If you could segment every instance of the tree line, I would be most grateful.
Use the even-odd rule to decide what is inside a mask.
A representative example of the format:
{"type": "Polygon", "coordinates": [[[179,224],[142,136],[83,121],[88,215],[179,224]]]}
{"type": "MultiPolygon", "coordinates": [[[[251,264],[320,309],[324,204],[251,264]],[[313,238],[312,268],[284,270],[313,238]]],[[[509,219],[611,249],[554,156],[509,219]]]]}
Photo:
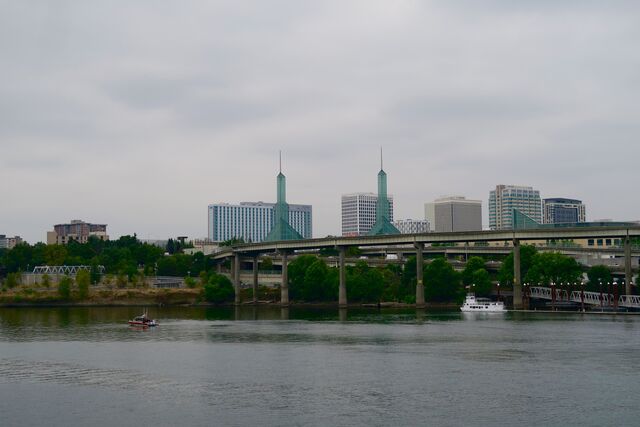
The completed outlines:
{"type": "MultiPolygon", "coordinates": [[[[0,276],[6,276],[5,285],[15,283],[17,274],[39,265],[87,265],[92,266],[88,281],[93,284],[100,280],[97,266],[104,265],[106,274],[115,276],[119,287],[124,282],[137,283],[140,277],[154,275],[187,277],[186,283],[188,287],[202,286],[206,301],[229,302],[233,300],[233,287],[229,279],[214,272],[214,262],[200,252],[191,255],[176,252],[180,247],[177,241],[169,241],[167,249],[141,242],[133,235],[106,242],[92,237],[87,243],[71,242],[67,245],[21,244],[10,250],[0,250],[0,276]],[[174,252],[170,256],[164,252],[174,252]]],[[[513,254],[506,256],[498,273],[490,273],[485,267],[486,259],[481,257],[469,257],[463,271],[459,272],[444,258],[436,258],[423,266],[425,298],[429,302],[460,302],[468,290],[480,296],[490,296],[496,281],[505,289],[511,287],[513,280],[513,254]]],[[[349,302],[370,302],[391,301],[415,303],[416,269],[416,257],[409,257],[403,266],[391,264],[383,267],[370,267],[365,260],[359,260],[355,265],[346,267],[347,297],[349,302]]],[[[329,267],[324,258],[316,255],[300,255],[289,263],[289,285],[290,299],[294,301],[332,302],[337,300],[339,281],[339,269],[329,267]]],[[[523,282],[547,285],[551,283],[578,283],[582,281],[584,269],[574,259],[559,253],[539,253],[535,247],[523,245],[521,249],[521,270],[523,282]]],[[[588,278],[587,289],[597,291],[600,282],[605,283],[612,281],[611,271],[606,266],[595,266],[587,271],[588,278]]],[[[271,259],[261,262],[261,269],[271,266],[271,259]]],[[[360,253],[355,247],[348,252],[352,256],[360,253]]],[[[83,272],[81,283],[85,281],[83,272]]]]}

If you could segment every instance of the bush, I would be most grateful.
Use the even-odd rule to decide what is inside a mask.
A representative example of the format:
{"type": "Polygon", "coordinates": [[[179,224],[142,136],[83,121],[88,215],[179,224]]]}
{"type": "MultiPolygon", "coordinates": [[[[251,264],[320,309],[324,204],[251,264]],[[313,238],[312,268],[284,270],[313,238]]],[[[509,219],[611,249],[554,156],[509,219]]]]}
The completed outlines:
{"type": "Polygon", "coordinates": [[[206,301],[214,303],[221,303],[233,301],[235,296],[234,288],[230,280],[225,276],[217,274],[212,274],[209,279],[209,282],[204,286],[203,293],[206,301]]]}
{"type": "Polygon", "coordinates": [[[78,286],[79,298],[82,299],[87,299],[89,292],[89,288],[91,277],[90,272],[86,270],[80,270],[76,275],[76,282],[78,286]]]}
{"type": "Polygon", "coordinates": [[[63,300],[68,300],[70,299],[71,291],[72,279],[67,276],[65,276],[59,281],[58,288],[58,292],[60,296],[63,300]]]}
{"type": "Polygon", "coordinates": [[[192,289],[196,287],[196,280],[192,277],[186,277],[184,281],[185,284],[188,288],[192,289]]]}
{"type": "Polygon", "coordinates": [[[11,289],[21,284],[21,275],[18,271],[14,273],[9,273],[7,276],[6,281],[5,283],[8,288],[11,289]]]}

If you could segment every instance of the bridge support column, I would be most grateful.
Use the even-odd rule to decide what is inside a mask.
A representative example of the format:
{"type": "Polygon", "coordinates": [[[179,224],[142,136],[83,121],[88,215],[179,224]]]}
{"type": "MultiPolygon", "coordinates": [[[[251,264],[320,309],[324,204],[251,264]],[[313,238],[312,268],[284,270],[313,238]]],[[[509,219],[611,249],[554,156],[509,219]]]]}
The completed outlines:
{"type": "Polygon", "coordinates": [[[343,308],[347,306],[346,277],[345,259],[346,253],[346,247],[342,246],[339,249],[339,307],[343,308]]]}
{"type": "Polygon", "coordinates": [[[625,267],[625,295],[632,295],[632,291],[631,282],[633,281],[631,265],[631,246],[629,237],[628,236],[625,238],[624,245],[625,267]]]}
{"type": "Polygon", "coordinates": [[[240,254],[236,253],[234,257],[232,266],[233,270],[233,278],[235,294],[235,304],[238,305],[241,303],[240,292],[240,254]]]}
{"type": "Polygon", "coordinates": [[[257,300],[258,286],[258,257],[257,255],[253,257],[253,305],[257,304],[258,298],[257,300]]]}
{"type": "Polygon", "coordinates": [[[518,239],[514,239],[513,242],[514,250],[513,248],[514,270],[513,293],[513,305],[514,309],[523,309],[522,294],[521,271],[520,242],[518,239]]]}
{"type": "Polygon", "coordinates": [[[416,308],[421,309],[425,307],[424,289],[423,276],[423,268],[424,264],[423,255],[423,249],[424,245],[421,243],[415,244],[416,252],[416,274],[417,278],[416,289],[416,308]]]}
{"type": "Polygon", "coordinates": [[[286,251],[281,252],[282,260],[282,275],[281,294],[281,298],[280,305],[283,307],[289,307],[289,300],[288,277],[288,255],[286,251]]]}

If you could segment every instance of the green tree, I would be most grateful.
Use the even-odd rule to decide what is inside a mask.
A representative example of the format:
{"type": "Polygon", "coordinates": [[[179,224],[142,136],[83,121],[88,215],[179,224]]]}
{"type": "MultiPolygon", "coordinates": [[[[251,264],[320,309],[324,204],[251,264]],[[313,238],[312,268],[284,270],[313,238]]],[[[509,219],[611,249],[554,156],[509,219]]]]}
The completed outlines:
{"type": "Polygon", "coordinates": [[[425,294],[426,301],[441,302],[449,302],[461,300],[464,292],[461,286],[461,282],[460,273],[456,272],[450,263],[443,258],[437,258],[424,268],[425,294]]]}
{"type": "Polygon", "coordinates": [[[193,277],[187,276],[184,280],[185,285],[189,288],[192,289],[196,287],[196,281],[193,277]]]}
{"type": "Polygon", "coordinates": [[[461,275],[462,279],[462,283],[466,286],[468,286],[475,282],[473,277],[477,270],[485,270],[485,260],[480,257],[474,256],[469,258],[461,275]]]}
{"type": "Polygon", "coordinates": [[[288,277],[290,297],[292,300],[305,299],[304,292],[305,284],[305,276],[308,269],[318,258],[314,255],[302,255],[297,257],[288,264],[288,277]]]}
{"type": "Polygon", "coordinates": [[[230,280],[225,276],[214,273],[210,275],[209,282],[203,287],[203,294],[206,301],[216,303],[221,303],[233,301],[235,294],[233,286],[230,280]]]}
{"type": "Polygon", "coordinates": [[[22,277],[20,272],[14,272],[8,274],[6,280],[5,285],[6,283],[7,288],[11,289],[21,284],[21,277],[22,277]]]}
{"type": "Polygon", "coordinates": [[[309,266],[305,273],[303,281],[302,298],[306,301],[333,301],[337,299],[338,287],[338,275],[332,274],[325,261],[321,259],[316,258],[314,262],[309,266]]]}
{"type": "Polygon", "coordinates": [[[472,287],[472,291],[478,296],[483,297],[487,297],[491,295],[492,285],[489,273],[486,269],[482,268],[477,270],[471,275],[472,287]]]}
{"type": "Polygon", "coordinates": [[[245,243],[245,242],[244,238],[240,237],[241,238],[232,238],[228,240],[221,242],[220,245],[221,247],[230,246],[240,245],[245,243]]]}
{"type": "MultiPolygon", "coordinates": [[[[512,251],[503,261],[503,263],[498,273],[498,281],[502,284],[509,285],[513,284],[514,276],[514,257],[512,251]]],[[[536,253],[537,255],[537,250],[534,246],[528,245],[521,245],[520,249],[521,269],[521,277],[524,278],[528,272],[529,269],[533,263],[533,258],[536,253]]]]}
{"type": "Polygon", "coordinates": [[[612,281],[612,274],[610,268],[606,266],[602,265],[592,266],[587,272],[588,282],[585,290],[596,292],[600,291],[600,283],[604,284],[608,283],[612,281]]]}
{"type": "Polygon", "coordinates": [[[524,278],[524,282],[536,284],[539,283],[547,285],[551,283],[572,283],[581,281],[582,269],[575,259],[559,253],[553,252],[547,252],[545,253],[535,253],[532,264],[524,278]]]}
{"type": "Polygon", "coordinates": [[[73,283],[71,278],[67,276],[65,276],[59,281],[58,286],[58,293],[63,300],[69,300],[71,295],[71,289],[72,283],[73,283]]]}
{"type": "Polygon", "coordinates": [[[54,244],[56,245],[48,245],[45,250],[45,260],[46,264],[50,266],[54,266],[65,265],[65,260],[68,255],[66,246],[54,244]]]}
{"type": "Polygon", "coordinates": [[[169,238],[166,245],[166,252],[172,255],[176,252],[176,243],[173,239],[169,238]]]}
{"type": "Polygon", "coordinates": [[[345,254],[346,257],[352,257],[350,258],[357,257],[358,257],[362,255],[362,251],[359,247],[355,246],[351,246],[346,249],[345,254]]]}
{"type": "Polygon", "coordinates": [[[76,281],[78,288],[78,295],[81,300],[87,299],[89,292],[89,288],[91,279],[90,275],[90,271],[84,270],[80,270],[76,275],[76,281]]]}
{"type": "Polygon", "coordinates": [[[377,302],[381,301],[384,290],[384,277],[380,269],[369,267],[365,261],[358,261],[354,267],[348,267],[346,272],[347,278],[347,295],[348,301],[359,302],[377,302]]]}

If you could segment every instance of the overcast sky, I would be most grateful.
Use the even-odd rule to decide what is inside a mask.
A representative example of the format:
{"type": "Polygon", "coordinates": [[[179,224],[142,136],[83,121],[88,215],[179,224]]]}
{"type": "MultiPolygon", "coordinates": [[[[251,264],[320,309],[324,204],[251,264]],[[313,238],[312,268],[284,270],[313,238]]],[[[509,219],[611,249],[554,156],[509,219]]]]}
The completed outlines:
{"type": "Polygon", "coordinates": [[[390,193],[395,197],[395,218],[424,218],[423,203],[440,196],[454,194],[483,200],[485,226],[488,192],[498,184],[531,185],[545,197],[581,198],[587,206],[587,219],[640,220],[639,184],[640,144],[640,1],[449,1],[326,1],[28,1],[0,0],[0,234],[21,235],[30,242],[43,240],[54,224],[76,219],[107,224],[110,236],[136,233],[141,238],[159,239],[180,235],[203,238],[207,233],[207,205],[214,202],[275,201],[278,150],[282,150],[290,203],[313,204],[314,237],[340,233],[340,196],[345,193],[376,190],[380,145],[384,148],[390,193]]]}

